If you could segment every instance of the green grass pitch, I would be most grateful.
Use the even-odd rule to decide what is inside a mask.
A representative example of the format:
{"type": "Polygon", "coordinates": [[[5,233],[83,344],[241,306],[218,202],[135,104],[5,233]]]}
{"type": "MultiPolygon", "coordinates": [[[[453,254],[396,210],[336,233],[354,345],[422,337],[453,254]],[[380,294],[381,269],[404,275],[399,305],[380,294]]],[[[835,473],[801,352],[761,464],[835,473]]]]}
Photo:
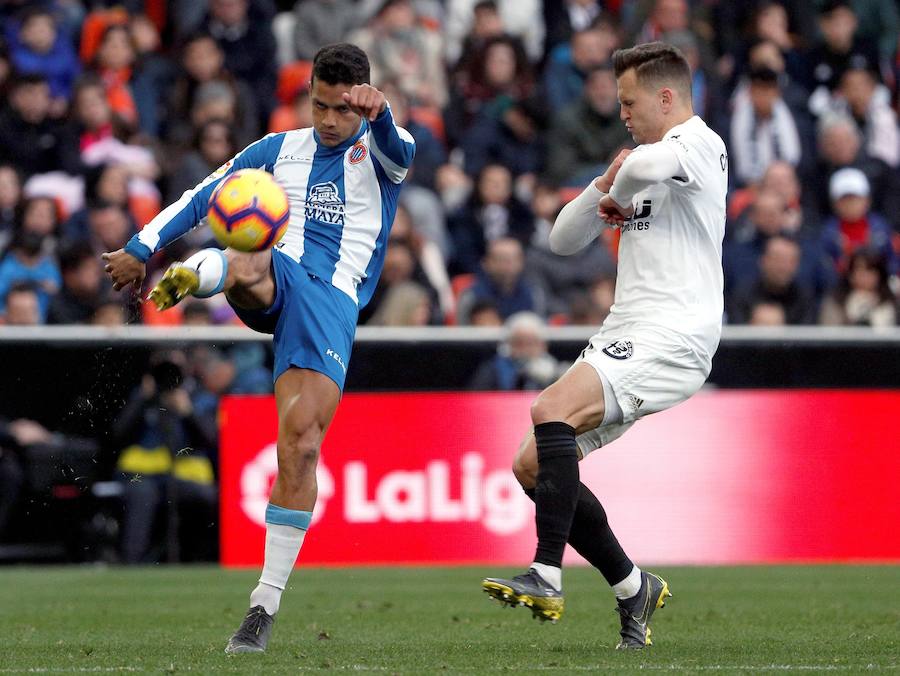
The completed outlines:
{"type": "Polygon", "coordinates": [[[242,616],[256,574],[252,571],[226,571],[210,567],[162,567],[127,569],[79,568],[0,568],[0,673],[222,673],[375,672],[391,674],[649,672],[728,673],[840,672],[845,673],[900,672],[900,566],[810,566],[653,569],[667,577],[674,595],[653,619],[654,647],[641,652],[616,653],[618,621],[611,593],[593,569],[571,568],[565,571],[566,612],[557,625],[535,622],[525,608],[503,609],[479,591],[482,576],[515,572],[486,566],[461,568],[298,569],[287,590],[268,654],[226,657],[222,648],[242,616]]]}

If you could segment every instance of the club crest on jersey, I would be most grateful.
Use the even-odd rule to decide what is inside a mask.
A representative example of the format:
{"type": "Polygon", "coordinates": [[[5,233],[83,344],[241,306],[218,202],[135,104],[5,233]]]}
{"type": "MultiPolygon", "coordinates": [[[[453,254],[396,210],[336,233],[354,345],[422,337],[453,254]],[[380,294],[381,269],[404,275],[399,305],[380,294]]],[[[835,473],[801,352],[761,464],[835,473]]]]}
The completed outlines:
{"type": "Polygon", "coordinates": [[[358,164],[366,159],[368,152],[366,145],[360,140],[355,143],[348,152],[349,164],[358,164]]]}
{"type": "Polygon", "coordinates": [[[305,218],[313,220],[317,220],[321,222],[343,225],[345,212],[344,204],[340,197],[337,186],[332,182],[325,182],[313,185],[310,189],[305,208],[305,218]]]}
{"type": "Polygon", "coordinates": [[[611,342],[602,349],[602,352],[613,359],[622,360],[630,358],[633,354],[633,344],[631,340],[625,339],[622,339],[611,342]]]}

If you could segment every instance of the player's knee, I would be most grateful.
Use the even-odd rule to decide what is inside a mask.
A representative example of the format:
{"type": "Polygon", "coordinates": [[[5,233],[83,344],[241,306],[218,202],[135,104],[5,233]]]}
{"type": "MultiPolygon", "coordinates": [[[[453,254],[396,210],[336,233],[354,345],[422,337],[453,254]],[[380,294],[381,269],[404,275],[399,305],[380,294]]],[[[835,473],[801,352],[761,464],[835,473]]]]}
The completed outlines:
{"type": "Polygon", "coordinates": [[[519,454],[513,462],[512,471],[517,480],[523,488],[533,488],[536,484],[538,467],[534,461],[519,454]]]}
{"type": "Polygon", "coordinates": [[[532,404],[530,409],[532,423],[535,425],[548,422],[563,421],[566,419],[566,412],[557,397],[547,391],[543,391],[532,404]]]}
{"type": "Polygon", "coordinates": [[[309,480],[314,475],[319,456],[321,436],[321,429],[316,425],[309,425],[301,427],[288,427],[282,430],[278,444],[279,476],[290,486],[298,486],[309,480]]]}

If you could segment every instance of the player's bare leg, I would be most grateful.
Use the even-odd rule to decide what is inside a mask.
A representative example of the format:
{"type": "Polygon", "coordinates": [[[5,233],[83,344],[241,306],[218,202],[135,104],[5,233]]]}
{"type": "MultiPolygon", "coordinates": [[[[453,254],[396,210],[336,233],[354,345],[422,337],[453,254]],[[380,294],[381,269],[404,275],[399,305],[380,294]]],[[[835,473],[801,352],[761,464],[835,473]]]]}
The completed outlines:
{"type": "Polygon", "coordinates": [[[210,248],[199,251],[183,262],[173,263],[150,292],[149,297],[160,311],[168,309],[190,295],[200,298],[206,298],[221,292],[228,294],[230,300],[240,307],[248,309],[264,309],[270,306],[274,300],[275,287],[270,272],[272,250],[248,253],[230,249],[222,250],[210,248]]]}
{"type": "Polygon", "coordinates": [[[290,368],[276,380],[275,393],[279,417],[278,444],[278,473],[266,512],[266,541],[265,562],[259,583],[250,596],[250,610],[239,628],[227,643],[226,654],[265,651],[281,597],[305,537],[317,496],[316,470],[321,442],[339,403],[341,390],[328,376],[308,369],[290,368]]]}

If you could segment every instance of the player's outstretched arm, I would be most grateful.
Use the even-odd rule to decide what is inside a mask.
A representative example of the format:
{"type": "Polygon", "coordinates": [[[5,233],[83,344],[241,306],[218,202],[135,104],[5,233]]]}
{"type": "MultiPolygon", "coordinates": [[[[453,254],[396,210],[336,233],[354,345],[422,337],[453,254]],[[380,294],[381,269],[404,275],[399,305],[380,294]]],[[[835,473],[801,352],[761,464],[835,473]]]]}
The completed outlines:
{"type": "Polygon", "coordinates": [[[555,222],[550,234],[550,249],[558,255],[571,255],[578,252],[594,240],[608,224],[599,217],[598,205],[610,189],[624,161],[632,153],[629,148],[620,152],[603,175],[591,182],[582,193],[563,207],[555,222]]]}
{"type": "Polygon", "coordinates": [[[392,182],[399,183],[404,179],[414,157],[415,151],[415,143],[410,133],[395,125],[387,100],[381,91],[369,84],[353,85],[349,92],[344,93],[343,98],[353,111],[369,121],[371,132],[370,141],[372,152],[392,182]]]}
{"type": "Polygon", "coordinates": [[[285,134],[269,134],[241,151],[231,160],[210,175],[194,188],[186,191],[181,198],[167,207],[148,223],[124,246],[124,251],[140,262],[146,262],[152,254],[158,251],[196,227],[206,215],[210,196],[220,182],[236,170],[247,168],[265,168],[270,173],[285,134]]]}

